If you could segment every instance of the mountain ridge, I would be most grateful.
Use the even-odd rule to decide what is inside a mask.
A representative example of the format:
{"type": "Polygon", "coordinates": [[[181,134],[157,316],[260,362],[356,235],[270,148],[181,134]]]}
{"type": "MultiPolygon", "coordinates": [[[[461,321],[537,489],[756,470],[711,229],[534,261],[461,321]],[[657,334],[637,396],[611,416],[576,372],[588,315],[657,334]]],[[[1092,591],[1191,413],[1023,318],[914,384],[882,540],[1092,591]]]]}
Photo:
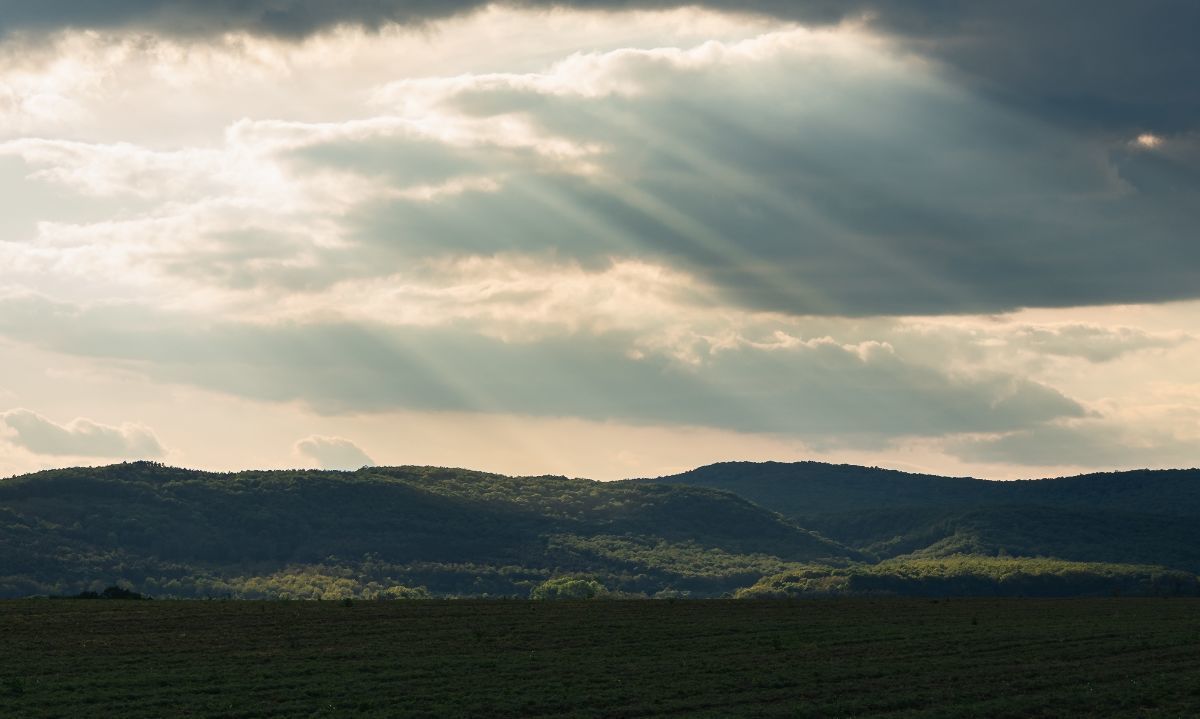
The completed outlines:
{"type": "Polygon", "coordinates": [[[1157,564],[1190,571],[1200,570],[1200,469],[1186,469],[1103,472],[1054,478],[1005,481],[923,475],[845,465],[806,462],[798,463],[726,463],[706,466],[681,474],[640,481],[675,485],[702,486],[734,491],[813,530],[883,560],[899,556],[929,557],[953,554],[1043,556],[1076,561],[1097,560],[1157,564]]]}
{"type": "Polygon", "coordinates": [[[135,461],[101,467],[49,470],[0,481],[0,596],[73,593],[117,580],[159,596],[305,597],[370,596],[527,596],[541,583],[560,577],[591,577],[617,596],[852,593],[930,594],[938,591],[1096,593],[1101,586],[1125,593],[1187,592],[1200,583],[1200,470],[1149,470],[1010,482],[821,463],[720,463],[665,477],[604,482],[545,475],[521,477],[442,467],[365,467],[357,471],[259,470],[219,473],[135,461]]]}

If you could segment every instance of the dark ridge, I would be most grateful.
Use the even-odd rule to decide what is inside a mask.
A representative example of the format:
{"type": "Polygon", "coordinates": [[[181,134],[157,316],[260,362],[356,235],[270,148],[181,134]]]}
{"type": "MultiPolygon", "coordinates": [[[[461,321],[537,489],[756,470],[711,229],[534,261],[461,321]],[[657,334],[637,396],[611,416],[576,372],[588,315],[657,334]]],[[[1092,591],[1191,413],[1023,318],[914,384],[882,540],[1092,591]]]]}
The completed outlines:
{"type": "Polygon", "coordinates": [[[827,593],[1050,593],[1188,593],[1200,583],[1200,470],[1137,471],[1011,482],[914,474],[885,469],[817,463],[721,463],[670,477],[612,482],[549,476],[518,477],[443,467],[368,467],[352,472],[289,470],[212,473],[138,462],[47,471],[0,481],[0,596],[69,595],[96,590],[108,583],[156,597],[416,598],[430,596],[546,596],[558,585],[585,586],[597,595],[638,596],[804,595],[827,593]]]}

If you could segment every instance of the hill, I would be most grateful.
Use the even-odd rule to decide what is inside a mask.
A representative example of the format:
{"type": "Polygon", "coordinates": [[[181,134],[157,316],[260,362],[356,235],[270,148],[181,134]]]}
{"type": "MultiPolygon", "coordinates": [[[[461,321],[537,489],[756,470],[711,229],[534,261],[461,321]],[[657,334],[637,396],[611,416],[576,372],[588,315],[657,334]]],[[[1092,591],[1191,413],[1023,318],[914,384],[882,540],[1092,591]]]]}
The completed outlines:
{"type": "Polygon", "coordinates": [[[1021,482],[993,482],[813,463],[721,464],[670,477],[607,483],[560,477],[517,477],[436,467],[374,467],[353,472],[293,471],[200,472],[138,461],[105,467],[53,470],[0,481],[0,597],[95,593],[114,584],[159,597],[311,598],[413,598],[433,596],[561,596],[578,592],[616,596],[763,596],[847,594],[1002,594],[1073,595],[1200,593],[1200,485],[1196,471],[1124,473],[1021,482]]]}
{"type": "Polygon", "coordinates": [[[795,562],[845,562],[862,556],[735,495],[705,488],[605,483],[556,477],[512,477],[462,470],[421,467],[370,468],[354,472],[285,471],[215,474],[142,463],[49,471],[0,481],[0,596],[71,594],[121,581],[160,596],[410,596],[419,591],[453,595],[528,595],[533,586],[556,575],[592,575],[612,591],[652,593],[668,589],[706,594],[726,593],[795,562]]]}
{"type": "Polygon", "coordinates": [[[915,474],[875,468],[807,462],[787,464],[738,462],[712,465],[678,475],[634,482],[718,489],[733,492],[877,559],[900,557],[921,558],[968,555],[1060,558],[1064,560],[1162,565],[1190,571],[1200,571],[1200,470],[1133,471],[1048,479],[1005,482],[915,474]]]}

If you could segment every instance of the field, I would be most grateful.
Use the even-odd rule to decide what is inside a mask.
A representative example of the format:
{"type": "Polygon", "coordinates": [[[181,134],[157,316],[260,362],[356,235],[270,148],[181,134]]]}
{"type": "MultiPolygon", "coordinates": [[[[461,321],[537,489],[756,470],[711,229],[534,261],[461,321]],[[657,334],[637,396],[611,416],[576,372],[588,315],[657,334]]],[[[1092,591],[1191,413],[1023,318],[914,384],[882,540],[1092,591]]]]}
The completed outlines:
{"type": "Polygon", "coordinates": [[[642,716],[936,717],[1185,716],[1200,715],[1200,601],[1183,599],[993,600],[842,599],[795,601],[618,601],[558,602],[494,601],[284,602],[31,600],[0,602],[0,715],[4,717],[335,716],[637,717],[642,716]]]}

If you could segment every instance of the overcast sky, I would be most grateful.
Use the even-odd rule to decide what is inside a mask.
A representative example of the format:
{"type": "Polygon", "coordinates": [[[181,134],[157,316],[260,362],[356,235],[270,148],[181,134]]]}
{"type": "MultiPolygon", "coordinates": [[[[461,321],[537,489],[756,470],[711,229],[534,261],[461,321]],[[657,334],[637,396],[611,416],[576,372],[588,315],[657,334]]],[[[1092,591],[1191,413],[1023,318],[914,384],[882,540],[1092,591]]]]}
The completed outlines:
{"type": "Polygon", "coordinates": [[[143,458],[209,469],[427,464],[604,478],[657,475],[729,459],[816,459],[998,478],[1200,464],[1200,43],[1200,5],[1176,0],[918,3],[897,0],[704,2],[684,8],[666,0],[554,3],[129,0],[0,0],[0,477],[47,467],[143,458]]]}

